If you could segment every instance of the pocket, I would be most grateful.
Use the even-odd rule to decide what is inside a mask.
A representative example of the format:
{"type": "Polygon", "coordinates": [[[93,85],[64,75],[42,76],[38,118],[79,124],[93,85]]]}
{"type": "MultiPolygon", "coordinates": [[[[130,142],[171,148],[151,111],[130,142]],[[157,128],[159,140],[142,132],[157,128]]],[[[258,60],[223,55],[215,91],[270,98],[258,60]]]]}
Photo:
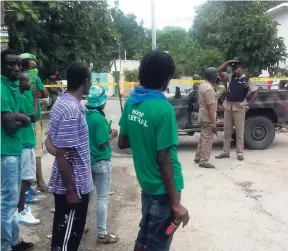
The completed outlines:
{"type": "Polygon", "coordinates": [[[18,161],[18,157],[14,156],[4,156],[6,157],[2,157],[2,162],[5,166],[10,165],[16,165],[16,164],[18,161]]]}
{"type": "Polygon", "coordinates": [[[170,219],[172,216],[172,211],[171,202],[168,196],[169,195],[158,195],[160,196],[155,196],[155,198],[153,198],[151,205],[150,213],[155,220],[155,218],[162,219],[170,219]]]}
{"type": "Polygon", "coordinates": [[[110,161],[98,161],[100,162],[96,162],[96,163],[92,168],[92,172],[97,174],[102,173],[106,173],[111,171],[111,165],[110,161]]]}
{"type": "Polygon", "coordinates": [[[14,178],[19,175],[19,163],[20,165],[19,157],[17,156],[1,156],[1,176],[5,177],[5,179],[14,178]]]}

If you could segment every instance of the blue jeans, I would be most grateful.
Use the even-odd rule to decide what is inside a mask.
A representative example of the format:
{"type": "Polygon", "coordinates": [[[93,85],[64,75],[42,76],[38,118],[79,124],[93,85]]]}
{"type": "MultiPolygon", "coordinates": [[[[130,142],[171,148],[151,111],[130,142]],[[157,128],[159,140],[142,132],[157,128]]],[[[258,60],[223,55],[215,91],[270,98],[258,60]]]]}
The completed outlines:
{"type": "Polygon", "coordinates": [[[20,242],[19,229],[17,215],[17,205],[19,201],[21,181],[21,156],[5,156],[1,155],[1,251],[10,251],[10,247],[16,245],[20,242]]]}
{"type": "Polygon", "coordinates": [[[92,171],[93,181],[95,186],[95,190],[93,190],[97,193],[96,208],[96,213],[97,225],[96,234],[101,237],[107,234],[107,219],[108,203],[110,190],[111,180],[111,161],[109,160],[102,160],[93,165],[92,167],[92,171]]]}
{"type": "MultiPolygon", "coordinates": [[[[167,228],[170,224],[173,219],[173,214],[171,202],[168,194],[158,195],[148,195],[142,192],[142,198],[141,196],[142,204],[142,218],[139,225],[140,228],[136,242],[138,244],[145,246],[147,251],[169,251],[172,240],[172,236],[166,236],[165,233],[167,228]]],[[[181,193],[179,191],[178,195],[180,200],[181,193]]]]}

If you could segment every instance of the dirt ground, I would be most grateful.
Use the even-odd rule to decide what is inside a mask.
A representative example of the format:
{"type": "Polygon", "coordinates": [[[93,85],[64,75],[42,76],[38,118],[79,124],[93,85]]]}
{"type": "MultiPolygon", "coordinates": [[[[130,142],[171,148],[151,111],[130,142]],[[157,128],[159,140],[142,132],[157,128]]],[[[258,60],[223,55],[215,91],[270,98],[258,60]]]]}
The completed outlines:
{"type": "MultiPolygon", "coordinates": [[[[214,170],[200,169],[193,161],[194,156],[197,145],[198,136],[180,138],[179,158],[183,166],[183,171],[185,182],[185,188],[182,194],[182,202],[189,210],[191,219],[187,228],[178,230],[175,235],[171,250],[176,251],[255,251],[262,250],[274,251],[288,250],[288,167],[287,163],[288,133],[277,133],[274,143],[269,149],[262,151],[245,151],[245,161],[240,162],[236,159],[235,148],[231,148],[231,159],[217,160],[213,157],[221,152],[222,144],[221,139],[216,139],[213,148],[211,162],[218,167],[214,170]]],[[[140,189],[137,183],[131,157],[117,149],[115,140],[112,144],[113,154],[112,164],[113,168],[113,181],[112,189],[116,193],[110,197],[109,214],[109,230],[121,237],[120,243],[109,246],[96,246],[95,229],[95,196],[91,203],[92,207],[89,213],[88,226],[90,230],[83,238],[80,250],[85,251],[91,250],[124,251],[132,250],[137,233],[140,216],[140,189]]],[[[36,251],[49,251],[53,214],[49,211],[53,206],[53,199],[51,194],[39,195],[42,203],[31,207],[34,214],[40,218],[41,224],[37,226],[21,227],[23,238],[36,242],[36,251]]],[[[49,180],[53,159],[47,152],[42,159],[45,180],[49,180]]]]}

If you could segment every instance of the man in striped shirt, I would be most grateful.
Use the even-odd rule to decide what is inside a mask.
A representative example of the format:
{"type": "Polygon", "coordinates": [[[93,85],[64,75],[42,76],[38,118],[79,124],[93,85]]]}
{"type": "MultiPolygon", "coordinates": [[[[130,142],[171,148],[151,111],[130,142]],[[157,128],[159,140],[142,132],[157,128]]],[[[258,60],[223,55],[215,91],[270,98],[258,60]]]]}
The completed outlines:
{"type": "Polygon", "coordinates": [[[81,63],[75,62],[67,68],[67,93],[62,94],[55,103],[52,109],[49,124],[49,134],[48,138],[56,148],[56,157],[53,166],[49,187],[53,191],[55,200],[55,211],[53,225],[53,231],[51,247],[51,251],[77,251],[79,246],[85,226],[89,199],[89,194],[93,189],[93,185],[90,162],[90,156],[88,130],[81,103],[84,94],[88,94],[91,86],[91,75],[88,68],[81,63]],[[69,154],[69,161],[66,155],[69,154]]]}

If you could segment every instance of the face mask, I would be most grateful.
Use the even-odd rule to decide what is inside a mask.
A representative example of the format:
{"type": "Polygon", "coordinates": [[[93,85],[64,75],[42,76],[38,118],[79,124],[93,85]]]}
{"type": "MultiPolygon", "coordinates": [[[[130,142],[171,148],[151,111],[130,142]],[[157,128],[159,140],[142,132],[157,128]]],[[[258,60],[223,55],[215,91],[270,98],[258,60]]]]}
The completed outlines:
{"type": "Polygon", "coordinates": [[[38,69],[31,69],[24,72],[27,73],[29,75],[31,84],[31,89],[34,89],[36,86],[36,78],[38,74],[38,69]]]}

